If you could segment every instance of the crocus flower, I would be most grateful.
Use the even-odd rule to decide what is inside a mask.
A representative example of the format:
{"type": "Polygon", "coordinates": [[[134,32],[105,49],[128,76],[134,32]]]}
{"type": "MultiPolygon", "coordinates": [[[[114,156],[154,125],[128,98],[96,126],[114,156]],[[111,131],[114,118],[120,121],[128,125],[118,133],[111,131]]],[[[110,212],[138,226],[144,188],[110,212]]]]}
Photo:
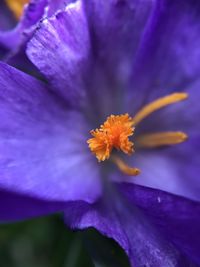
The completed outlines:
{"type": "Polygon", "coordinates": [[[200,5],[198,1],[180,0],[143,1],[135,0],[83,0],[68,4],[66,8],[50,18],[43,21],[28,45],[27,54],[30,59],[38,68],[48,81],[46,84],[3,63],[0,64],[1,110],[0,133],[0,183],[1,197],[0,217],[1,221],[13,221],[59,211],[64,211],[66,223],[72,228],[79,229],[94,227],[105,235],[116,240],[126,252],[129,257],[131,266],[137,267],[148,266],[155,267],[200,266],[199,250],[200,246],[200,203],[198,174],[200,169],[199,144],[199,120],[200,108],[198,103],[199,89],[199,15],[200,5]]]}

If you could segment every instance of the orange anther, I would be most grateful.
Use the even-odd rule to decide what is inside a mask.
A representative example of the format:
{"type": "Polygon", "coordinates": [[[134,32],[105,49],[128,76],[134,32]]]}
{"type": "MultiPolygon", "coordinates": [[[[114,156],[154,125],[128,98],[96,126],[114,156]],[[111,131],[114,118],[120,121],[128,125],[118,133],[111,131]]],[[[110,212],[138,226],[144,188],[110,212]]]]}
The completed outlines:
{"type": "Polygon", "coordinates": [[[93,130],[91,132],[92,138],[87,141],[91,150],[96,156],[99,161],[103,161],[109,158],[111,152],[113,148],[115,148],[122,151],[127,154],[129,154],[133,153],[133,142],[129,141],[129,137],[133,135],[134,130],[133,126],[132,119],[128,114],[123,114],[125,115],[112,115],[107,118],[103,125],[101,125],[99,129],[93,130]]]}

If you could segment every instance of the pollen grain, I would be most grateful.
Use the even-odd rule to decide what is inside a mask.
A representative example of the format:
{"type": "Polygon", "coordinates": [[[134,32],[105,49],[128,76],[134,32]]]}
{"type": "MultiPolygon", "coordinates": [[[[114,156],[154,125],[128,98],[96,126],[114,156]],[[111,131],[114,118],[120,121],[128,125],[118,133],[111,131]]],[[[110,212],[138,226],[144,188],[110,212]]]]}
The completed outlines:
{"type": "Polygon", "coordinates": [[[113,115],[109,116],[105,122],[101,125],[99,129],[93,130],[90,132],[93,137],[86,142],[89,144],[89,147],[93,154],[95,154],[98,160],[99,161],[103,161],[110,158],[109,157],[114,147],[115,148],[122,151],[126,154],[132,154],[134,151],[133,147],[134,143],[129,140],[129,137],[133,135],[134,129],[132,119],[128,114],[125,114],[121,115],[113,115]]]}

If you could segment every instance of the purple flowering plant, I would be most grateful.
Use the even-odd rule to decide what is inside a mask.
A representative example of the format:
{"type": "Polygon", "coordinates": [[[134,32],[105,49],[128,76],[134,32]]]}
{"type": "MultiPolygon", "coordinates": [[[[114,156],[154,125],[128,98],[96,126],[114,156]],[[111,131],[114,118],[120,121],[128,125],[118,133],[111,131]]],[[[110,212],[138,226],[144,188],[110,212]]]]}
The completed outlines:
{"type": "Polygon", "coordinates": [[[5,223],[61,211],[64,215],[66,224],[73,229],[85,229],[93,227],[106,236],[115,240],[124,250],[129,258],[131,266],[138,267],[179,267],[200,266],[200,185],[199,181],[200,161],[199,151],[200,145],[200,107],[198,101],[200,94],[199,83],[200,63],[199,35],[200,25],[200,5],[198,0],[107,0],[79,0],[62,2],[62,8],[43,19],[32,34],[26,48],[27,57],[38,69],[46,81],[42,81],[24,73],[4,63],[0,63],[0,112],[1,116],[0,127],[0,220],[5,223]]]}

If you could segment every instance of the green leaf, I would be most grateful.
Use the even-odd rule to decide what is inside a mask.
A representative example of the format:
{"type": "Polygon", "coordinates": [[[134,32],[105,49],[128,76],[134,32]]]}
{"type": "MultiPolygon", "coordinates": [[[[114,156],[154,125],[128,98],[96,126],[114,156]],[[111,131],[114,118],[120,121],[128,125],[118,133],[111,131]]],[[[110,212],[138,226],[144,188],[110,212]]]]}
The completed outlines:
{"type": "Polygon", "coordinates": [[[61,216],[56,215],[54,216],[46,217],[13,224],[1,225],[0,228],[0,262],[2,267],[6,266],[13,267],[80,267],[85,266],[90,267],[94,267],[90,257],[84,247],[79,233],[71,231],[65,226],[61,216]]]}

